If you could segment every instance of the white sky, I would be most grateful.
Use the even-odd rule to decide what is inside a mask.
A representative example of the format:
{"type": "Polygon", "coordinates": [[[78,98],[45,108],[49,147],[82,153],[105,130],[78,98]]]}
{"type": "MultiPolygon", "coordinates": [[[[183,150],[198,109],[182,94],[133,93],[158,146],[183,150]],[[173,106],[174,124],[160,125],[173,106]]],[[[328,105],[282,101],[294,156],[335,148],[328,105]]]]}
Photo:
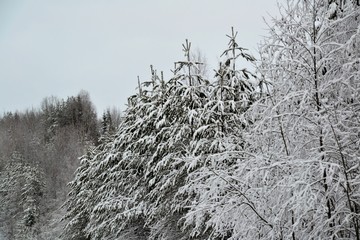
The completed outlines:
{"type": "Polygon", "coordinates": [[[193,50],[199,49],[206,57],[211,69],[216,68],[218,59],[228,42],[227,35],[232,25],[239,32],[238,41],[241,46],[249,49],[256,56],[256,46],[266,33],[266,26],[262,18],[277,14],[277,0],[126,0],[0,0],[0,114],[7,111],[24,110],[28,108],[38,108],[43,98],[52,95],[62,98],[76,94],[82,89],[88,91],[100,115],[105,108],[115,106],[124,110],[127,97],[134,93],[137,85],[137,75],[143,82],[150,77],[149,67],[151,63],[158,71],[163,70],[166,77],[170,76],[174,61],[183,60],[182,44],[187,37],[192,43],[193,50]]]}

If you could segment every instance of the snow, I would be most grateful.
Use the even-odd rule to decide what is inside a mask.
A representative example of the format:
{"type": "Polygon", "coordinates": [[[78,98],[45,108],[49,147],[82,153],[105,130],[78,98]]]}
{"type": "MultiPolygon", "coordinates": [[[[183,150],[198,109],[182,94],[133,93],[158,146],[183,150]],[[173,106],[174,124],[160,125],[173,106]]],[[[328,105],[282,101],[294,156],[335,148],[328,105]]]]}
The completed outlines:
{"type": "Polygon", "coordinates": [[[327,14],[329,18],[330,18],[335,15],[337,10],[337,6],[336,2],[334,2],[329,5],[328,14],[327,14]]]}

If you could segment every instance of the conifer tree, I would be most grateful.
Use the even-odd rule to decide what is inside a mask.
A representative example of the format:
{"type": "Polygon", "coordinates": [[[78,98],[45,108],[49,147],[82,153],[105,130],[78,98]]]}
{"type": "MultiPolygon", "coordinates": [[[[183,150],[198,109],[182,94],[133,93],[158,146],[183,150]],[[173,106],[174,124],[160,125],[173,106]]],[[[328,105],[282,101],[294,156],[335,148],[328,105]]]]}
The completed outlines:
{"type": "Polygon", "coordinates": [[[183,49],[185,57],[185,61],[179,61],[175,63],[174,76],[167,82],[167,99],[162,103],[161,108],[158,114],[160,118],[156,125],[158,142],[156,149],[147,166],[147,173],[146,175],[150,188],[147,198],[149,202],[148,214],[147,218],[152,230],[151,234],[151,238],[168,238],[172,235],[178,238],[185,237],[178,226],[178,221],[184,211],[183,202],[175,197],[176,192],[179,187],[184,184],[186,173],[184,158],[188,152],[188,146],[195,130],[198,125],[198,117],[207,99],[207,80],[196,70],[202,63],[191,61],[191,43],[186,39],[183,49]]]}
{"type": "MultiPolygon", "coordinates": [[[[149,85],[148,81],[141,85],[139,81],[138,94],[130,97],[128,106],[123,121],[120,125],[116,134],[110,137],[107,141],[103,141],[96,150],[96,154],[91,154],[83,164],[77,174],[77,178],[81,181],[79,183],[73,182],[72,189],[73,198],[79,198],[82,192],[87,192],[90,188],[92,195],[82,201],[86,204],[86,211],[82,211],[88,218],[82,228],[83,234],[95,239],[107,238],[132,237],[139,239],[143,239],[146,234],[147,230],[144,224],[144,214],[145,210],[144,194],[146,194],[146,185],[144,182],[144,170],[154,145],[154,137],[155,121],[157,116],[155,104],[158,104],[153,89],[149,91],[145,88],[149,85]]],[[[76,215],[70,212],[83,207],[79,203],[74,203],[70,200],[68,210],[70,213],[69,218],[76,221],[76,215]]],[[[157,84],[158,79],[155,75],[155,71],[152,69],[152,79],[150,84],[154,89],[157,84]]]]}
{"type": "Polygon", "coordinates": [[[228,200],[233,199],[239,203],[247,204],[254,207],[247,197],[240,195],[243,187],[237,179],[242,175],[236,175],[238,169],[244,162],[244,145],[243,131],[247,123],[243,116],[244,113],[255,100],[255,87],[250,82],[250,77],[255,75],[245,69],[238,70],[239,60],[246,60],[252,62],[256,60],[243,48],[239,47],[236,41],[236,34],[232,28],[232,35],[227,35],[230,39],[228,48],[224,52],[226,64],[220,64],[220,68],[216,73],[217,78],[210,88],[209,98],[199,115],[199,123],[189,146],[189,154],[186,165],[188,175],[185,184],[178,192],[178,196],[183,196],[190,209],[183,219],[185,228],[190,229],[190,236],[197,238],[236,238],[236,229],[232,227],[240,224],[239,215],[244,209],[228,200]],[[234,214],[229,214],[228,209],[232,209],[234,214]]]}
{"type": "MultiPolygon", "coordinates": [[[[65,227],[64,231],[61,237],[64,239],[77,239],[82,240],[91,239],[91,236],[87,229],[89,226],[90,216],[96,203],[96,192],[97,188],[101,186],[101,182],[95,178],[91,177],[91,168],[94,168],[94,160],[95,156],[98,151],[97,149],[92,149],[90,148],[87,152],[87,154],[81,157],[80,165],[75,174],[75,179],[69,183],[71,189],[69,193],[69,197],[65,204],[67,208],[67,212],[63,220],[69,220],[65,227]]],[[[97,147],[100,148],[101,146],[97,147]]]]}
{"type": "Polygon", "coordinates": [[[27,239],[34,240],[39,238],[40,222],[40,210],[42,206],[42,199],[44,192],[44,180],[39,168],[32,167],[28,165],[22,155],[16,152],[14,152],[4,171],[0,172],[0,181],[2,191],[0,197],[3,207],[0,219],[3,227],[2,232],[6,232],[6,237],[10,239],[27,239]]]}

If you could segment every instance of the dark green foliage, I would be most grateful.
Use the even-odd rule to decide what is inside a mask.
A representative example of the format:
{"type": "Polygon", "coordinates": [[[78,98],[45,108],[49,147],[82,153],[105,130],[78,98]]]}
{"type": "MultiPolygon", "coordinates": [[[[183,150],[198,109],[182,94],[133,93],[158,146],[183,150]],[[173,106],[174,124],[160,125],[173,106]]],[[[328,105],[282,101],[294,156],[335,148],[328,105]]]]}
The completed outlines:
{"type": "Polygon", "coordinates": [[[42,110],[44,114],[44,123],[47,130],[46,140],[51,142],[52,135],[53,137],[58,129],[69,127],[73,127],[77,129],[80,134],[89,140],[96,143],[99,136],[99,132],[97,128],[97,116],[93,105],[87,92],[82,91],[75,97],[68,97],[67,101],[61,100],[61,101],[53,97],[45,99],[42,104],[42,110]]]}

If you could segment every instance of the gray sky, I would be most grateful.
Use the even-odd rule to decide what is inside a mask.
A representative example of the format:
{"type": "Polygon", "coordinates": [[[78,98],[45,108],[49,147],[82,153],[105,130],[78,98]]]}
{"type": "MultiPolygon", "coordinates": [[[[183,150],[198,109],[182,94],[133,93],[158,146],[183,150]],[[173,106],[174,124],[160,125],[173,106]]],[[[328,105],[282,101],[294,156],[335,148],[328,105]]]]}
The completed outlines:
{"type": "Polygon", "coordinates": [[[262,18],[277,14],[277,0],[128,0],[0,0],[0,114],[6,111],[24,110],[28,108],[39,108],[42,98],[53,95],[62,98],[76,94],[82,89],[88,91],[99,115],[107,107],[115,106],[124,111],[127,97],[134,93],[137,83],[137,75],[144,81],[150,77],[149,65],[153,64],[158,71],[163,70],[166,77],[170,77],[173,62],[184,59],[181,45],[187,37],[192,43],[193,50],[199,49],[206,57],[211,69],[215,68],[220,55],[227,45],[228,40],[224,34],[229,34],[232,25],[239,33],[238,41],[242,47],[249,48],[256,57],[256,48],[263,35],[266,35],[266,26],[262,18]]]}

